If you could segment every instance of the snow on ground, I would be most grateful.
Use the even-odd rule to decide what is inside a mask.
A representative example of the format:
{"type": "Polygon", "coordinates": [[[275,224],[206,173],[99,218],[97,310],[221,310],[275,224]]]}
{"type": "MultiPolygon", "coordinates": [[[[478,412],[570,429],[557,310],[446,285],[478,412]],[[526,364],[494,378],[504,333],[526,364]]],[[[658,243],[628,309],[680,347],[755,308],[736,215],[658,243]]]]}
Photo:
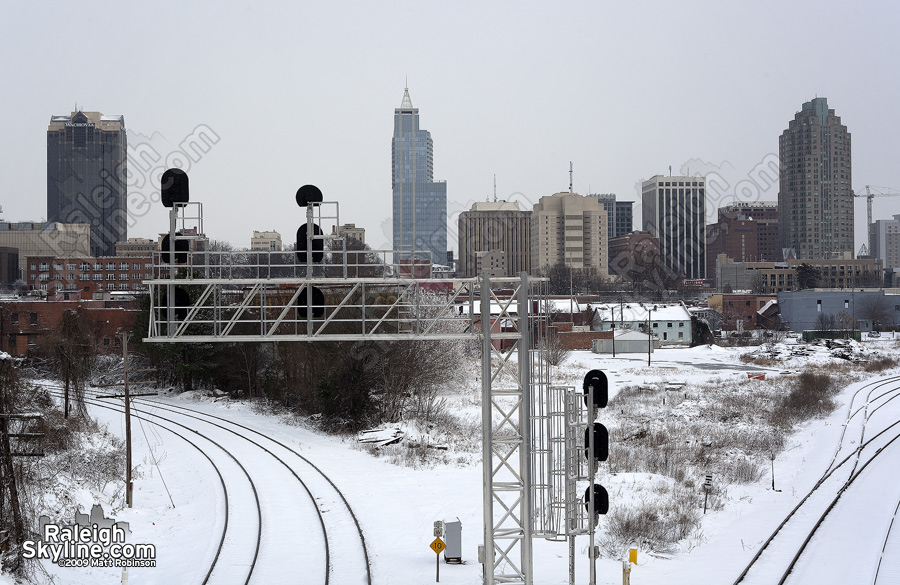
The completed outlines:
{"type": "MultiPolygon", "coordinates": [[[[482,568],[477,562],[476,547],[482,542],[480,453],[452,453],[417,467],[395,465],[389,456],[376,457],[352,439],[326,435],[285,419],[257,412],[248,405],[195,393],[164,397],[168,401],[224,416],[278,438],[308,457],[335,481],[355,508],[368,540],[376,584],[431,583],[435,576],[435,555],[430,548],[433,520],[462,520],[463,565],[440,564],[441,584],[480,584],[482,568]]],[[[725,508],[705,514],[701,535],[690,543],[691,550],[666,559],[639,553],[638,565],[632,571],[632,582],[673,585],[729,582],[827,465],[841,430],[842,406],[829,417],[803,424],[774,463],[776,491],[772,490],[768,472],[758,483],[730,488],[725,508]]],[[[159,565],[152,569],[131,569],[130,584],[201,582],[200,571],[209,561],[223,506],[218,480],[206,459],[173,434],[146,424],[134,430],[135,461],[141,463],[140,476],[135,483],[135,508],[116,511],[115,518],[131,523],[131,542],[156,544],[159,565]],[[175,507],[170,502],[158,470],[151,465],[150,450],[157,459],[175,507]]],[[[648,367],[646,354],[618,354],[616,358],[574,351],[565,365],[552,371],[558,383],[579,385],[587,369],[602,368],[609,374],[611,397],[623,386],[668,383],[699,383],[715,378],[746,379],[749,371],[774,376],[807,363],[823,364],[839,358],[817,350],[806,356],[789,355],[791,346],[776,347],[785,353],[762,366],[740,362],[740,355],[756,348],[699,347],[655,350],[648,367]]],[[[568,582],[568,552],[565,543],[535,540],[535,583],[563,584],[568,582]]],[[[46,564],[62,583],[118,583],[119,572],[107,569],[62,569],[46,564]]],[[[470,388],[448,397],[454,414],[464,418],[480,417],[480,408],[470,388]]],[[[621,561],[600,559],[598,583],[621,583],[621,561]]],[[[308,546],[319,546],[314,526],[300,527],[291,544],[299,551],[308,546]]],[[[122,414],[91,409],[114,433],[124,434],[122,414]]],[[[578,538],[578,582],[587,580],[586,538],[578,538]]],[[[867,352],[876,349],[897,354],[891,339],[862,344],[867,352]]],[[[616,490],[627,491],[630,482],[665,481],[669,480],[634,476],[619,478],[616,490]]],[[[288,510],[300,504],[293,501],[268,501],[263,505],[288,510]]],[[[301,573],[296,557],[287,555],[282,562],[301,573]]],[[[839,406],[859,383],[855,383],[838,396],[839,406]]],[[[900,483],[895,486],[884,498],[900,498],[900,483]]],[[[850,538],[865,527],[849,525],[845,530],[850,538]]],[[[900,418],[898,407],[892,405],[894,419],[900,418]]]]}

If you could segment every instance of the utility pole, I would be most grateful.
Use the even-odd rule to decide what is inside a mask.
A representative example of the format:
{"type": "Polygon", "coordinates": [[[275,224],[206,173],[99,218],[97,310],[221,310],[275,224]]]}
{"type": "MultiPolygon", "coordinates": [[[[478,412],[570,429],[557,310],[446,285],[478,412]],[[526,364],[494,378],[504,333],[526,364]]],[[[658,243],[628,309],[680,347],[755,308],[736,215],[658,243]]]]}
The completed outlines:
{"type": "Polygon", "coordinates": [[[648,332],[648,368],[651,364],[652,339],[651,322],[651,315],[652,309],[648,306],[647,328],[648,332]]]}

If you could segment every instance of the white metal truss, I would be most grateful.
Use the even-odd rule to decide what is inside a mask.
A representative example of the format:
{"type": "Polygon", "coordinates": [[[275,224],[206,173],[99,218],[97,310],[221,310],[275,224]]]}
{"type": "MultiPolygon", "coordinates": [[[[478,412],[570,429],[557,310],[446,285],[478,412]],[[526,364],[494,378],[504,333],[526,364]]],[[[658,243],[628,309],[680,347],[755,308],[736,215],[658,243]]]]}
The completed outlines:
{"type": "MultiPolygon", "coordinates": [[[[162,258],[175,259],[176,241],[184,238],[176,233],[176,220],[183,209],[177,203],[170,214],[170,249],[159,254],[153,279],[147,281],[150,291],[150,322],[146,341],[168,343],[308,341],[478,340],[482,342],[483,477],[485,583],[533,584],[532,541],[535,532],[534,501],[534,484],[547,484],[539,464],[536,483],[532,447],[532,406],[543,412],[549,381],[549,367],[543,359],[548,316],[542,311],[546,280],[521,276],[500,278],[484,276],[455,281],[452,291],[419,260],[390,257],[390,251],[348,250],[346,240],[308,231],[306,252],[303,263],[295,252],[216,252],[199,245],[183,254],[181,262],[165,263],[162,258]],[[313,262],[314,239],[324,239],[322,262],[313,262]]],[[[329,203],[307,207],[307,222],[338,221],[335,203],[333,216],[322,211],[329,203]]]]}

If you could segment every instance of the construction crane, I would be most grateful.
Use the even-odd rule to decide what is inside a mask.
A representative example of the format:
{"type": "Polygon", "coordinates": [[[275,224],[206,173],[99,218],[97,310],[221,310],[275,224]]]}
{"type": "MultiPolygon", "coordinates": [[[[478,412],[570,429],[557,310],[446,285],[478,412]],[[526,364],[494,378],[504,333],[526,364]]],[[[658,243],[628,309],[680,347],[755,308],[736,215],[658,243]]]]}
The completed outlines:
{"type": "Polygon", "coordinates": [[[866,197],[867,207],[867,220],[868,250],[869,253],[874,253],[874,237],[873,222],[872,201],[874,197],[900,196],[900,192],[895,189],[887,187],[881,187],[866,185],[866,194],[853,192],[854,197],[866,197]],[[873,193],[871,189],[888,190],[894,192],[887,192],[877,191],[873,193]]]}

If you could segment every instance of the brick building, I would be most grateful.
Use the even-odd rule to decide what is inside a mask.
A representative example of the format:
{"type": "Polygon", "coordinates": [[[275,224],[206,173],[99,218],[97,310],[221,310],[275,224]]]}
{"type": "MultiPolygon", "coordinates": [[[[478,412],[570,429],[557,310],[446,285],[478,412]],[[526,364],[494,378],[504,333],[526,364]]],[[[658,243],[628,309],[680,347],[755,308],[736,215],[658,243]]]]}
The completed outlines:
{"type": "Polygon", "coordinates": [[[27,263],[24,267],[25,279],[29,289],[45,291],[49,294],[59,291],[79,291],[87,293],[119,291],[137,292],[147,290],[142,281],[153,278],[153,262],[151,257],[103,257],[59,258],[44,256],[29,257],[27,263]]]}
{"type": "Polygon", "coordinates": [[[134,325],[140,312],[139,303],[132,297],[119,300],[78,300],[78,294],[73,293],[70,300],[38,300],[31,298],[17,298],[0,300],[0,351],[4,351],[14,356],[24,356],[36,349],[42,337],[57,327],[65,310],[74,310],[82,313],[90,325],[93,332],[97,350],[101,352],[113,352],[117,350],[119,341],[115,334],[120,330],[130,330],[134,325]]]}

